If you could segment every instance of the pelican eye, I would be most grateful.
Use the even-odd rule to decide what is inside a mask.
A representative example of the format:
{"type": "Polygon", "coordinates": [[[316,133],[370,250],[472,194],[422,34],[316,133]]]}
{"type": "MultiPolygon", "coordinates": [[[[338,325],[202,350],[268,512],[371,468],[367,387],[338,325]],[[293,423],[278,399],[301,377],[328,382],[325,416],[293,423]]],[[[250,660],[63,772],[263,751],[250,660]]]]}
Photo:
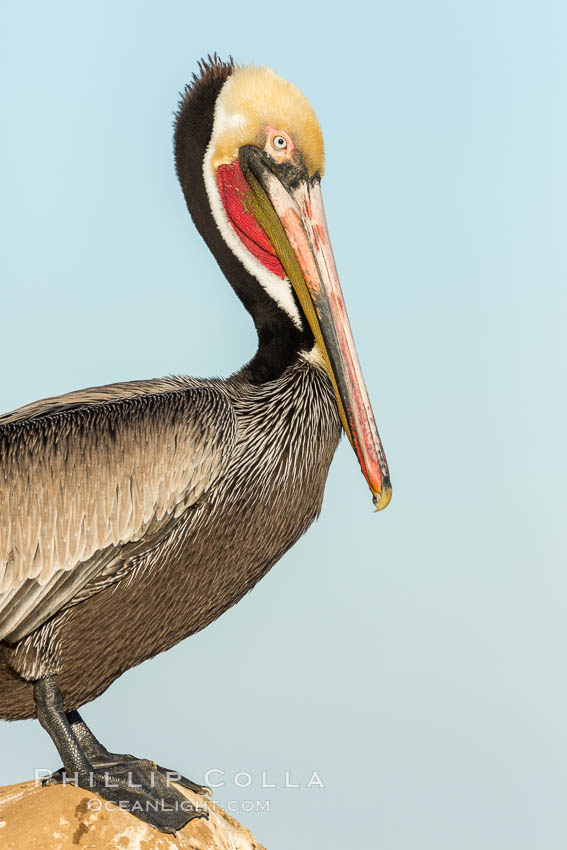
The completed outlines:
{"type": "Polygon", "coordinates": [[[279,151],[284,151],[287,147],[287,140],[283,136],[279,135],[275,135],[271,141],[274,148],[279,151]]]}

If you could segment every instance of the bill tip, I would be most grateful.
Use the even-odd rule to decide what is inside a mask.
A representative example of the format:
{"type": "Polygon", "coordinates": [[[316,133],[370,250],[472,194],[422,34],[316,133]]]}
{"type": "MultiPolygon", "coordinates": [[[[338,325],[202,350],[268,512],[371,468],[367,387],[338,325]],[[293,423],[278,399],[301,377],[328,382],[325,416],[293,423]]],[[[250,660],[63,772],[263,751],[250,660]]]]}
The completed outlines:
{"type": "Polygon", "coordinates": [[[380,491],[373,494],[373,502],[376,512],[380,511],[386,508],[391,501],[392,493],[392,489],[389,482],[383,485],[380,491]]]}

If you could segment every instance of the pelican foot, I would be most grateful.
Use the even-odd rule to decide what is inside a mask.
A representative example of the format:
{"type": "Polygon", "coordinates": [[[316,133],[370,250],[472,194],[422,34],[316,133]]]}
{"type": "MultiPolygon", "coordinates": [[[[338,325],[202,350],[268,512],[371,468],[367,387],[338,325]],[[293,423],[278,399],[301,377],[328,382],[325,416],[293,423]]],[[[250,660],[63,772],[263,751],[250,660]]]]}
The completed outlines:
{"type": "MultiPolygon", "coordinates": [[[[105,759],[105,764],[92,763],[92,771],[86,776],[79,774],[78,782],[62,768],[43,780],[43,785],[64,784],[77,784],[82,788],[93,793],[163,832],[174,833],[182,828],[193,819],[200,817],[209,818],[205,806],[197,806],[174,787],[173,783],[183,785],[196,793],[203,794],[207,789],[182,777],[176,772],[167,770],[146,759],[137,759],[131,756],[123,756],[117,759],[105,759]]],[[[94,796],[89,802],[90,811],[98,811],[102,806],[94,796]]]]}
{"type": "MultiPolygon", "coordinates": [[[[34,695],[37,717],[52,738],[65,766],[44,780],[44,785],[72,783],[100,797],[163,832],[175,833],[196,817],[209,817],[205,806],[194,805],[173,783],[177,783],[200,794],[208,790],[176,773],[160,767],[148,760],[109,752],[93,734],[76,710],[65,712],[61,694],[57,687],[55,676],[47,676],[34,682],[34,695]]],[[[98,811],[107,806],[94,796],[87,801],[90,811],[98,811]]]]}

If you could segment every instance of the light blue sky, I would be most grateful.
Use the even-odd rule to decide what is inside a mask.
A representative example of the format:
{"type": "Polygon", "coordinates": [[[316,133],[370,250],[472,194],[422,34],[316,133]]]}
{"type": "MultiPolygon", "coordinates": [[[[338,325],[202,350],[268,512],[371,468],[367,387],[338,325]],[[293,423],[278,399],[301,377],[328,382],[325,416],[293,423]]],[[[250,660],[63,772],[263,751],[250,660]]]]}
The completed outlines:
{"type": "MultiPolygon", "coordinates": [[[[244,601],[204,632],[124,676],[83,713],[107,747],[150,757],[199,779],[209,767],[227,772],[219,800],[270,800],[271,812],[235,813],[270,850],[479,850],[559,850],[566,846],[567,746],[565,495],[566,152],[567,12],[563,2],[402,2],[162,3],[14,3],[4,10],[0,49],[2,96],[0,251],[2,309],[0,409],[6,410],[47,395],[101,383],[177,373],[226,376],[254,353],[253,327],[191,224],[172,166],[171,122],[179,91],[207,51],[270,65],[303,88],[319,115],[328,148],[324,190],[328,220],[351,321],[391,470],[395,497],[387,511],[376,516],[353,452],[343,442],[331,471],[321,520],[244,601]],[[303,787],[317,769],[326,789],[284,789],[285,771],[303,787]],[[237,770],[252,773],[253,785],[238,792],[231,779],[237,770]],[[262,789],[261,770],[277,789],[262,789]]],[[[30,778],[35,766],[60,766],[54,747],[36,722],[0,726],[0,783],[30,778]]]]}

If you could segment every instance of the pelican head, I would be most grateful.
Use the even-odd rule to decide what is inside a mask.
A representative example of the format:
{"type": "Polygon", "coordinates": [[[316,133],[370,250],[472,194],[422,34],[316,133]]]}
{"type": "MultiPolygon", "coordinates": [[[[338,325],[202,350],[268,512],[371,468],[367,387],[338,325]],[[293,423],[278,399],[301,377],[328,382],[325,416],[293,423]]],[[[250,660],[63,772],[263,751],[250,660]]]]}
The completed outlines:
{"type": "MultiPolygon", "coordinates": [[[[300,90],[268,68],[220,63],[216,59],[202,67],[202,78],[196,78],[189,95],[204,94],[203,79],[216,84],[208,137],[202,160],[202,175],[209,207],[221,237],[233,253],[298,331],[310,328],[311,350],[306,354],[326,369],[336,397],[340,419],[372,493],[377,511],[386,507],[392,497],[388,467],[355,348],[329,238],[320,185],[325,166],[323,136],[314,110],[300,90]]],[[[176,144],[178,171],[183,186],[183,153],[176,144]]],[[[180,136],[183,102],[175,134],[180,136]]]]}

